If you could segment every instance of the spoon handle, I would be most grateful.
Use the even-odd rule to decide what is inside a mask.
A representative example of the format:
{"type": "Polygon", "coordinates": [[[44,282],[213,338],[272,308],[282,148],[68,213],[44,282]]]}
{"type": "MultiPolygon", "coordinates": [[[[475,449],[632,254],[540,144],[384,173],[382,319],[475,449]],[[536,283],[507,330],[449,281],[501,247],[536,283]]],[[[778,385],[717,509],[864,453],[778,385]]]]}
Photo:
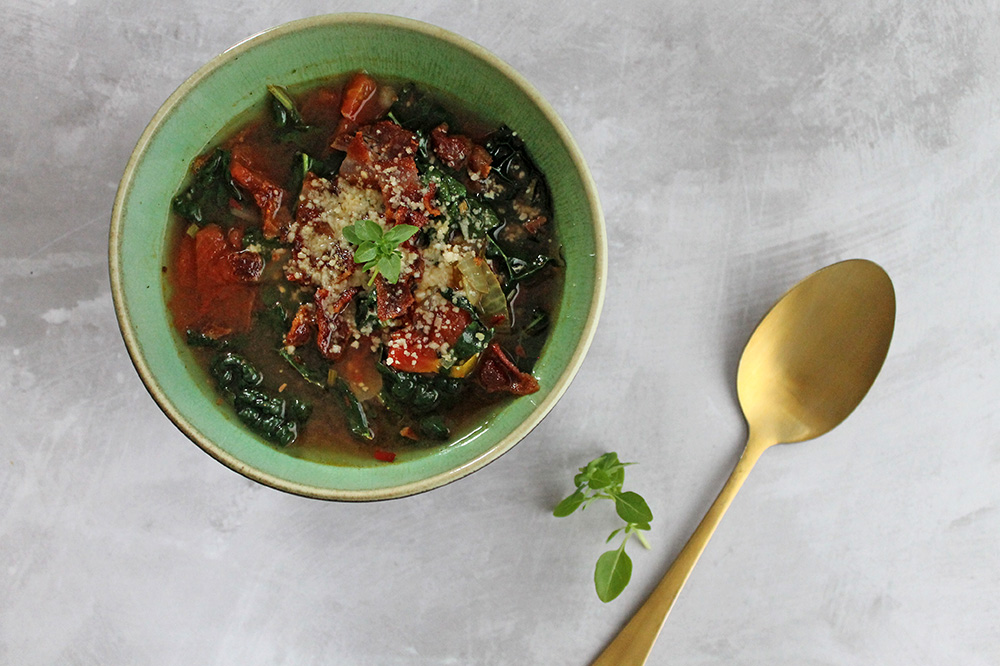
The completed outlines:
{"type": "Polygon", "coordinates": [[[747,446],[723,488],[703,519],[658,585],[628,623],[591,666],[642,666],[646,661],[657,637],[677,597],[725,512],[761,454],[768,447],[751,434],[747,446]]]}

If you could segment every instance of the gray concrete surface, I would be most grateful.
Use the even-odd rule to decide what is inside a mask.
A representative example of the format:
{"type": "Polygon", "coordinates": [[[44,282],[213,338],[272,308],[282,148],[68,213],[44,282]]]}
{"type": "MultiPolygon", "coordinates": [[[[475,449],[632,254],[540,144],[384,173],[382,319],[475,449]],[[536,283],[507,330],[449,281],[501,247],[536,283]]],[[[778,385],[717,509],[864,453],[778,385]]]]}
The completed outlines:
{"type": "Polygon", "coordinates": [[[1000,409],[1000,274],[1000,62],[1000,21],[992,2],[827,1],[501,2],[289,2],[4,0],[0,30],[0,444],[0,664],[263,664],[454,665],[588,664],[640,603],[693,530],[738,456],[745,435],[733,385],[741,345],[770,303],[797,279],[835,260],[866,256],[887,268],[898,292],[897,332],[883,373],[863,405],[837,430],[816,443],[770,450],[742,490],[670,616],[650,663],[680,665],[1000,664],[1000,409]],[[260,487],[214,462],[175,430],[143,390],[117,331],[107,278],[106,235],[117,182],[142,128],[169,93],[208,58],[259,30],[303,16],[347,10],[394,13],[435,23],[483,44],[532,80],[565,119],[592,168],[607,215],[611,271],[601,328],[577,381],[546,421],[511,453],[467,479],[415,498],[367,505],[322,503],[260,487]],[[628,471],[628,485],[646,495],[655,513],[651,552],[633,547],[634,582],[617,601],[601,605],[592,590],[592,567],[615,520],[599,510],[557,521],[549,511],[569,489],[574,469],[607,449],[640,463],[628,471]]]}

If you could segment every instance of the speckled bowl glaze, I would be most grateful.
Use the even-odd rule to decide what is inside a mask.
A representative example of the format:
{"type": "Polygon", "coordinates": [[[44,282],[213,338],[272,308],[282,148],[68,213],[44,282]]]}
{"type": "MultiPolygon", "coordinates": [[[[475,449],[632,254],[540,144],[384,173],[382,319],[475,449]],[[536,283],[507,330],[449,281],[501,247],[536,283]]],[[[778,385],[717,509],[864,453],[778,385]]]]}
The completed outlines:
{"type": "Polygon", "coordinates": [[[341,500],[370,500],[400,497],[431,489],[470,474],[505,453],[536,426],[562,395],[583,361],[596,327],[604,295],[606,250],[603,218],[592,178],[568,130],[538,92],[512,68],[474,43],[436,27],[411,20],[372,14],[344,14],[315,17],[282,25],[237,44],[198,70],[167,99],[144,131],[125,170],[115,201],[110,230],[110,272],[113,298],[124,341],[142,381],[165,414],[204,451],[237,472],[271,487],[310,497],[341,500]],[[480,426],[445,445],[401,453],[393,463],[320,464],[294,457],[260,440],[243,427],[226,405],[218,406],[216,393],[172,325],[167,308],[162,268],[166,262],[170,201],[191,163],[233,120],[259,103],[269,83],[293,86],[362,69],[378,76],[410,79],[457,97],[482,116],[507,123],[520,134],[548,180],[552,192],[557,233],[566,255],[565,288],[559,304],[559,316],[534,372],[542,389],[536,394],[518,398],[491,413],[480,426]]]}

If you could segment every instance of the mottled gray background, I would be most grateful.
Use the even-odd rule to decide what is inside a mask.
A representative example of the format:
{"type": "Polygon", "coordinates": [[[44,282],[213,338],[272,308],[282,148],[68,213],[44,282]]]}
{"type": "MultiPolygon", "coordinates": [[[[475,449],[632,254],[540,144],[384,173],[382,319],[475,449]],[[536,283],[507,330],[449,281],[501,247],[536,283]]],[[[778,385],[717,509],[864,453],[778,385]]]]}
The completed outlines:
{"type": "Polygon", "coordinates": [[[1000,238],[1000,20],[995,2],[742,0],[641,2],[221,2],[214,0],[3,0],[0,27],[0,443],[0,664],[293,664],[428,665],[587,664],[636,608],[686,540],[735,462],[745,435],[733,388],[738,354],[755,321],[798,278],[833,261],[862,255],[885,265],[898,292],[897,332],[883,373],[860,410],[822,441],[767,452],[729,512],[665,626],[650,663],[675,665],[994,664],[1000,662],[1000,422],[998,242],[1000,238]],[[163,100],[202,63],[239,40],[286,20],[342,10],[382,11],[430,21],[479,42],[525,74],[564,117],[592,168],[607,215],[611,271],[601,328],[578,379],[545,422],[508,455],[467,479],[418,497],[369,505],[325,504],[260,487],[216,463],[174,429],[148,396],[130,365],[114,319],[106,267],[107,230],[117,182],[140,132],[163,100]],[[615,520],[603,507],[562,521],[549,516],[577,466],[608,449],[636,462],[627,485],[646,494],[656,514],[650,553],[633,547],[634,583],[613,604],[601,605],[592,590],[592,567],[615,520]]]}

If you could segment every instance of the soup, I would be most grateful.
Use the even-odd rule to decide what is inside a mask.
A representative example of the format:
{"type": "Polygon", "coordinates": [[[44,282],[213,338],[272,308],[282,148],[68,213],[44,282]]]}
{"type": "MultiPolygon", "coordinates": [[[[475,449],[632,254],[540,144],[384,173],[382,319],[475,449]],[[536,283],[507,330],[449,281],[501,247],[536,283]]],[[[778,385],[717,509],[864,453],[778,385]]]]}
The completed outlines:
{"type": "Polygon", "coordinates": [[[256,434],[293,455],[325,462],[372,460],[391,463],[399,450],[453,440],[479,423],[493,406],[539,390],[531,371],[542,350],[562,287],[562,268],[547,185],[517,133],[465,113],[459,105],[407,82],[379,81],[362,72],[295,92],[268,85],[268,105],[196,159],[173,202],[172,254],[164,270],[173,320],[219,394],[220,403],[256,434]]]}

